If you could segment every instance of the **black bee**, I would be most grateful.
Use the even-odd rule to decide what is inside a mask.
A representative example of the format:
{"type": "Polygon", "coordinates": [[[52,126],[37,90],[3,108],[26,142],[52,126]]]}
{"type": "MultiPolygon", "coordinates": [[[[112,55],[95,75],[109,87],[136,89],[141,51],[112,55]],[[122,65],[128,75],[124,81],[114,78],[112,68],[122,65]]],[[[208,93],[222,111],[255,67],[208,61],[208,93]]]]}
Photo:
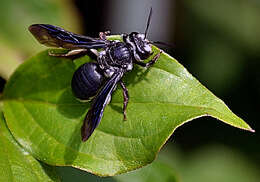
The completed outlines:
{"type": "Polygon", "coordinates": [[[152,42],[147,40],[146,37],[152,14],[152,7],[151,9],[148,18],[146,29],[144,34],[136,32],[122,35],[123,42],[117,41],[111,41],[106,39],[106,35],[110,32],[101,32],[98,39],[86,36],[75,34],[55,26],[46,24],[34,24],[29,27],[29,30],[40,43],[48,46],[65,48],[71,50],[65,54],[56,54],[49,52],[49,55],[54,56],[70,56],[89,51],[93,52],[97,57],[97,62],[84,63],[74,74],[71,83],[72,91],[76,97],[82,100],[88,100],[92,99],[92,104],[84,120],[81,130],[82,141],[86,141],[91,135],[100,122],[103,115],[104,108],[110,101],[112,92],[115,90],[117,84],[119,83],[123,90],[124,101],[123,108],[124,120],[126,120],[126,110],[129,98],[128,91],[122,79],[125,73],[131,71],[134,63],[142,66],[148,68],[158,60],[161,52],[154,56],[150,62],[147,63],[141,62],[148,58],[153,54],[151,46],[152,42]],[[96,51],[102,47],[103,51],[96,51]]]}

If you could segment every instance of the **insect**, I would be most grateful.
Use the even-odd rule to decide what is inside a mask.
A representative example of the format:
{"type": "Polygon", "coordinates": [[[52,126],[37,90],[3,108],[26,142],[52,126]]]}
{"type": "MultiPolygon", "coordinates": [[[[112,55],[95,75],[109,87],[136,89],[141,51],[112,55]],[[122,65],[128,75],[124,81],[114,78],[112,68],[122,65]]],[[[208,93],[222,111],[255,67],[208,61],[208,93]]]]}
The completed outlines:
{"type": "Polygon", "coordinates": [[[114,40],[112,41],[105,38],[110,32],[102,32],[99,34],[99,38],[94,38],[73,33],[52,25],[44,24],[34,24],[29,27],[29,30],[40,43],[47,46],[64,48],[69,49],[69,52],[65,54],[56,54],[49,52],[49,56],[66,56],[64,57],[80,54],[89,51],[93,52],[97,57],[95,62],[85,63],[76,70],[73,76],[71,83],[72,90],[75,96],[81,100],[92,100],[91,106],[85,117],[81,130],[82,141],[86,141],[91,135],[100,122],[102,118],[105,107],[111,100],[111,96],[118,83],[122,87],[124,100],[123,105],[123,110],[124,120],[126,120],[126,111],[129,98],[128,91],[122,79],[125,73],[130,71],[133,69],[133,65],[136,64],[148,68],[156,62],[160,56],[161,51],[152,58],[153,59],[147,63],[142,62],[153,54],[151,44],[157,42],[152,42],[146,39],[147,34],[151,19],[152,11],[151,7],[148,18],[145,33],[133,32],[129,34],[122,34],[123,42],[114,40]],[[101,52],[96,50],[102,48],[101,52]]]}

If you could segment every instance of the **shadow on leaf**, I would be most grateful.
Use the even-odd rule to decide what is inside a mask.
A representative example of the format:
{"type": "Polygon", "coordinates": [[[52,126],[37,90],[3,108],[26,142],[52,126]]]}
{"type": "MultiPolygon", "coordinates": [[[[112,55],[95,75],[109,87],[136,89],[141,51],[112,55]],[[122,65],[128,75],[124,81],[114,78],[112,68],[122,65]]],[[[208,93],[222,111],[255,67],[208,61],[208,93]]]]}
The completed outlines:
{"type": "Polygon", "coordinates": [[[84,103],[79,101],[75,98],[72,93],[71,88],[69,88],[65,90],[59,98],[57,103],[58,107],[57,108],[60,113],[66,117],[71,119],[72,118],[78,119],[79,118],[84,114],[87,108],[89,108],[90,104],[89,102],[84,103]]]}

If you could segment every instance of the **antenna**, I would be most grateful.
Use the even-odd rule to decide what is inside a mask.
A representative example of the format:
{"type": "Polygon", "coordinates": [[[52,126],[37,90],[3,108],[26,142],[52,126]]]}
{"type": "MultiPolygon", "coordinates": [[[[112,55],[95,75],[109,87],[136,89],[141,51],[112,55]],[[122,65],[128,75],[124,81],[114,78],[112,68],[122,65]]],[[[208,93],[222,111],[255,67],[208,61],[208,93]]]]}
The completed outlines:
{"type": "Polygon", "coordinates": [[[150,10],[147,22],[147,24],[145,32],[145,38],[146,38],[149,26],[151,21],[152,12],[152,8],[151,6],[150,10]]]}
{"type": "Polygon", "coordinates": [[[175,48],[176,46],[172,44],[167,43],[159,41],[149,41],[150,43],[162,45],[170,48],[175,48]]]}

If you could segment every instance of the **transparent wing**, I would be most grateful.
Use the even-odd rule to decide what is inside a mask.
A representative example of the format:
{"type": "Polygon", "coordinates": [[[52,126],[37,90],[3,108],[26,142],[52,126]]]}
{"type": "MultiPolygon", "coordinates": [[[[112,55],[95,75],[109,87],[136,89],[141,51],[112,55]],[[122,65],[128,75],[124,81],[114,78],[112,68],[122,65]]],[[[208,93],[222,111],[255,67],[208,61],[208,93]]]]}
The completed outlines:
{"type": "Polygon", "coordinates": [[[60,47],[70,49],[80,49],[78,48],[85,49],[90,49],[105,48],[110,41],[81,35],[75,34],[71,32],[65,30],[59,27],[47,24],[34,24],[29,27],[29,30],[40,43],[51,47],[60,47]]]}
{"type": "Polygon", "coordinates": [[[98,94],[93,101],[91,107],[88,112],[84,120],[81,130],[82,141],[86,141],[92,134],[93,132],[100,122],[101,118],[102,118],[105,107],[108,103],[111,96],[111,95],[120,79],[122,78],[123,74],[122,72],[118,72],[120,73],[115,73],[111,78],[111,79],[107,81],[107,82],[102,88],[99,92],[98,94]]]}

